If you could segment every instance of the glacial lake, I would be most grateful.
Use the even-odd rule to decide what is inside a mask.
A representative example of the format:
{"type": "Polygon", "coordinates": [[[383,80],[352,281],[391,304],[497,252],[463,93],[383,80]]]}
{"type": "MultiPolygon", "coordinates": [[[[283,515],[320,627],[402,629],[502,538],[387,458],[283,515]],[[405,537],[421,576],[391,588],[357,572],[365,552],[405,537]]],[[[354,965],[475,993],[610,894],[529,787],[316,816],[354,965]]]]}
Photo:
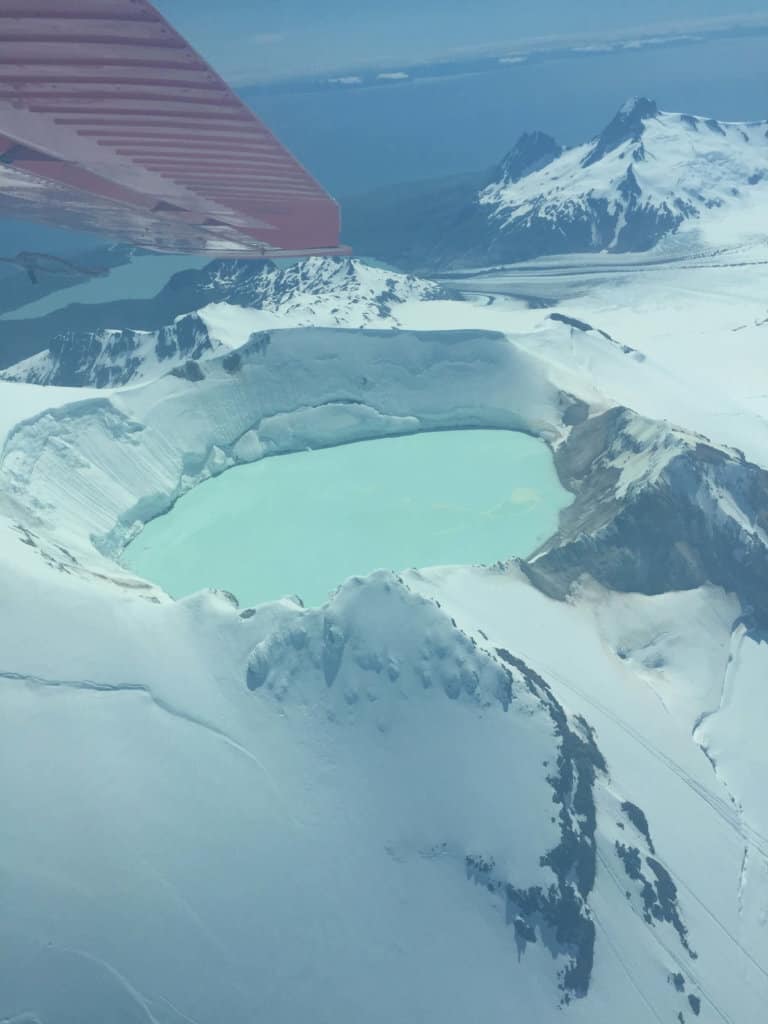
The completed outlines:
{"type": "Polygon", "coordinates": [[[496,430],[467,430],[428,433],[347,444],[342,446],[277,456],[229,470],[186,493],[167,514],[150,521],[124,552],[124,564],[178,598],[208,587],[229,590],[245,607],[296,594],[309,606],[320,605],[344,579],[383,568],[396,570],[447,564],[487,564],[517,556],[527,556],[557,529],[558,514],[573,498],[559,483],[550,451],[544,442],[521,433],[496,430]]]}

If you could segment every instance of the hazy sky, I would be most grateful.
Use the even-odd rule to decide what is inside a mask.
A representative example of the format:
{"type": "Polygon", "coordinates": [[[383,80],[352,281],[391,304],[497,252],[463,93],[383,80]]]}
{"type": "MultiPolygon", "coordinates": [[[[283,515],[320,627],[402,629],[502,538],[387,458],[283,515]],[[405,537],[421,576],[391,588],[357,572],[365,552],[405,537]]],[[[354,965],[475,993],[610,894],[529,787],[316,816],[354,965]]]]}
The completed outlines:
{"type": "Polygon", "coordinates": [[[393,65],[427,61],[468,48],[516,47],[543,36],[601,37],[611,33],[700,30],[704,21],[743,23],[756,16],[766,17],[765,3],[754,0],[645,0],[640,4],[607,0],[376,0],[155,0],[156,6],[232,81],[243,84],[281,75],[291,76],[385,63],[393,65]]]}

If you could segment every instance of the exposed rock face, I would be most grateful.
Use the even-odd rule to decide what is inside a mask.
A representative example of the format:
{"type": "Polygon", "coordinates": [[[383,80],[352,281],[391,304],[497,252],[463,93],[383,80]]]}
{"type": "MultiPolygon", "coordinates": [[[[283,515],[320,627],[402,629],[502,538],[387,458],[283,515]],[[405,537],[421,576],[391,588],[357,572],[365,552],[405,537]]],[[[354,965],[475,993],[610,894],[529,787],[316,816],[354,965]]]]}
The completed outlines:
{"type": "MultiPolygon", "coordinates": [[[[570,720],[545,680],[522,660],[501,648],[497,653],[509,670],[513,680],[520,680],[547,708],[560,743],[555,771],[547,776],[553,790],[553,802],[559,806],[560,842],[541,856],[541,864],[554,872],[558,882],[547,887],[535,886],[524,891],[508,881],[504,888],[507,918],[514,921],[518,948],[522,954],[528,942],[536,942],[538,934],[555,951],[568,957],[568,963],[559,976],[565,1003],[573,997],[583,997],[588,993],[594,957],[595,929],[587,902],[594,886],[597,867],[595,833],[597,820],[594,793],[597,776],[607,773],[607,766],[587,722],[580,718],[570,720]]],[[[492,866],[468,862],[469,866],[486,885],[491,884],[492,866]]]]}
{"type": "Polygon", "coordinates": [[[644,134],[646,120],[657,117],[659,113],[658,105],[652,100],[645,98],[635,98],[626,103],[600,135],[589,153],[582,161],[582,167],[589,167],[623,144],[639,142],[644,134]]]}
{"type": "Polygon", "coordinates": [[[575,426],[566,444],[556,452],[556,464],[564,484],[577,494],[574,503],[562,513],[559,533],[527,563],[526,571],[540,587],[562,596],[584,572],[613,589],[651,594],[694,588],[708,581],[738,595],[749,619],[764,628],[768,622],[768,474],[736,452],[711,446],[702,438],[643,420],[626,409],[615,409],[575,426]]]}
{"type": "Polygon", "coordinates": [[[529,174],[542,169],[560,156],[564,148],[558,144],[554,138],[542,132],[523,133],[512,149],[502,161],[498,169],[498,177],[510,182],[515,182],[529,174]]]}
{"type": "Polygon", "coordinates": [[[196,315],[190,315],[154,332],[144,332],[127,329],[86,332],[68,331],[54,338],[48,351],[36,356],[3,374],[5,379],[45,385],[112,387],[124,385],[137,377],[151,363],[160,373],[188,359],[197,360],[214,348],[206,326],[196,315]]]}

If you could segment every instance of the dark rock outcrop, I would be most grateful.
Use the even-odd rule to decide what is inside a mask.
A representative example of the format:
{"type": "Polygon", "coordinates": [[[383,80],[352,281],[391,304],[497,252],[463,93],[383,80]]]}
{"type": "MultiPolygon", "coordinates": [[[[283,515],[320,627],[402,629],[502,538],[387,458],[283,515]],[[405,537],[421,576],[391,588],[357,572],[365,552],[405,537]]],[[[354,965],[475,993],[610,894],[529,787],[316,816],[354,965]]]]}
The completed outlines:
{"type": "Polygon", "coordinates": [[[531,581],[552,596],[563,597],[579,577],[586,574],[613,590],[651,594],[694,588],[710,582],[739,597],[747,621],[761,628],[768,626],[768,545],[768,473],[736,452],[714,447],[702,438],[646,421],[625,409],[617,408],[574,426],[567,442],[554,455],[563,484],[577,495],[573,504],[562,512],[559,532],[523,565],[531,581]]]}
{"type": "Polygon", "coordinates": [[[503,180],[513,183],[532,173],[545,167],[562,154],[563,148],[555,139],[543,132],[529,132],[522,135],[501,162],[493,180],[503,180]]]}
{"type": "Polygon", "coordinates": [[[596,140],[592,149],[582,162],[582,167],[588,167],[596,163],[608,153],[624,144],[638,142],[642,139],[646,121],[657,116],[659,112],[657,104],[652,100],[642,97],[628,100],[596,140]]]}
{"type": "Polygon", "coordinates": [[[171,366],[183,359],[197,360],[213,348],[206,326],[198,316],[190,315],[149,334],[129,329],[85,332],[65,331],[54,338],[45,356],[40,356],[32,367],[20,367],[17,373],[11,371],[5,376],[12,380],[23,380],[29,383],[75,387],[79,386],[114,387],[128,383],[140,373],[147,354],[153,351],[158,364],[166,363],[171,366]]]}

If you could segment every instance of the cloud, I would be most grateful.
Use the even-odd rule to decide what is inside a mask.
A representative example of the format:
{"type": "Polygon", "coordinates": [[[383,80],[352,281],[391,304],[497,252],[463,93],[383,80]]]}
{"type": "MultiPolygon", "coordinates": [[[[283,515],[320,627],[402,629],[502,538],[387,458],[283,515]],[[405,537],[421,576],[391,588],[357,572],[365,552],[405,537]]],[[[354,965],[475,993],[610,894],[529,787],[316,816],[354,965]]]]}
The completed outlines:
{"type": "Polygon", "coordinates": [[[624,40],[606,49],[636,49],[673,44],[700,42],[704,40],[705,36],[682,33],[663,37],[655,36],[624,40]]]}
{"type": "Polygon", "coordinates": [[[363,85],[363,78],[355,75],[348,75],[327,79],[328,83],[346,86],[363,85]]]}
{"type": "Polygon", "coordinates": [[[609,53],[615,49],[615,44],[593,44],[591,45],[575,46],[570,48],[572,53],[579,54],[586,54],[609,53]]]}
{"type": "MultiPolygon", "coordinates": [[[[480,46],[460,47],[434,54],[425,54],[422,59],[403,66],[402,57],[391,53],[361,65],[326,65],[320,60],[300,73],[287,67],[278,73],[265,69],[260,73],[230,70],[226,77],[240,87],[251,85],[280,91],[284,88],[306,90],[329,84],[370,88],[395,81],[417,84],[426,80],[479,74],[506,66],[568,58],[576,59],[605,54],[678,45],[694,46],[715,38],[733,38],[757,33],[768,34],[768,12],[633,26],[621,32],[565,34],[492,41],[480,46]],[[391,71],[387,69],[399,64],[403,70],[391,71]]],[[[255,36],[266,46],[269,39],[278,40],[278,35],[255,36]]]]}
{"type": "Polygon", "coordinates": [[[490,58],[507,63],[519,62],[518,58],[536,56],[561,55],[568,51],[590,53],[642,46],[662,46],[677,42],[702,42],[714,36],[741,35],[768,31],[768,13],[752,13],[638,25],[617,32],[557,34],[517,39],[513,42],[498,42],[456,48],[423,62],[426,63],[490,58]]]}

